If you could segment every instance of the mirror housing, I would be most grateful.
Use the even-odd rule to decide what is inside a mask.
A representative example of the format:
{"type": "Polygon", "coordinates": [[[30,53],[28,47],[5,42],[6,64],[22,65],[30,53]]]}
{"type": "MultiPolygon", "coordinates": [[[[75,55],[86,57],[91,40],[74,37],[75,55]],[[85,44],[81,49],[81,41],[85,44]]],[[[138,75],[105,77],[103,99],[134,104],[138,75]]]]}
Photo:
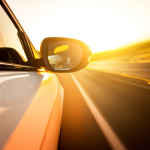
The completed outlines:
{"type": "Polygon", "coordinates": [[[40,50],[40,58],[42,62],[42,66],[47,70],[53,72],[72,72],[77,71],[85,67],[88,63],[89,57],[91,56],[92,52],[88,45],[87,45],[83,42],[79,40],[69,38],[55,37],[47,37],[49,38],[45,38],[41,43],[40,50]]]}

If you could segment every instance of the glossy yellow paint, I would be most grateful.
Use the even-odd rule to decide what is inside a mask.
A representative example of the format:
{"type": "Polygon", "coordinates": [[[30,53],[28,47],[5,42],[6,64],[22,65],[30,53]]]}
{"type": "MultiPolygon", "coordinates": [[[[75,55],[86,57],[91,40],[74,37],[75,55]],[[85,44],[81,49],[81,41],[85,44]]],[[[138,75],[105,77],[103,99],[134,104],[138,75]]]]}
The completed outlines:
{"type": "Polygon", "coordinates": [[[68,50],[69,46],[70,45],[65,45],[57,47],[56,47],[54,51],[54,53],[57,53],[68,50]]]}

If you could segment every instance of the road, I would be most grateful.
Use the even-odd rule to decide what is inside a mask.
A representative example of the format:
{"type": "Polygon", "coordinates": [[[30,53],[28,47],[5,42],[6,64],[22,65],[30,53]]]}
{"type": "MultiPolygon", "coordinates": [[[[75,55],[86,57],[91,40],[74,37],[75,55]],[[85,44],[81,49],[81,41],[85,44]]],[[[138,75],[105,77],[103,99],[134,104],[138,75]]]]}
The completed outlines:
{"type": "Polygon", "coordinates": [[[61,134],[60,139],[60,150],[102,150],[117,149],[146,150],[150,150],[150,85],[145,81],[136,78],[132,78],[103,72],[91,71],[85,69],[71,74],[56,74],[65,90],[63,113],[62,120],[61,134]],[[120,143],[121,148],[117,147],[120,143]],[[94,113],[98,113],[94,117],[94,113]]]}

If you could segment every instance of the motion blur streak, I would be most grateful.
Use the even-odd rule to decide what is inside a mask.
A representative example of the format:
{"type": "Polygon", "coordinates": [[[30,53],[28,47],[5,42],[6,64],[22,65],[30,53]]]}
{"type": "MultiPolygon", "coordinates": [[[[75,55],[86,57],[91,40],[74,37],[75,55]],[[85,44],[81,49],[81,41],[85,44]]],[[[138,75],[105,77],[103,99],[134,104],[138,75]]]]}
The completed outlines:
{"type": "Polygon", "coordinates": [[[126,76],[132,78],[134,78],[146,81],[149,85],[150,84],[150,80],[148,80],[143,78],[131,76],[125,74],[121,74],[122,76],[126,76]]]}
{"type": "Polygon", "coordinates": [[[122,142],[121,141],[110,126],[102,115],[98,110],[94,104],[93,105],[92,101],[81,86],[80,84],[72,74],[71,75],[74,81],[79,89],[81,93],[84,98],[85,101],[93,115],[99,126],[105,136],[108,141],[108,142],[112,148],[112,149],[117,150],[126,150],[126,149],[122,142]]]}
{"type": "Polygon", "coordinates": [[[150,90],[150,87],[149,87],[142,85],[134,83],[127,81],[114,78],[110,78],[117,81],[122,82],[136,86],[143,88],[148,89],[150,90]]]}

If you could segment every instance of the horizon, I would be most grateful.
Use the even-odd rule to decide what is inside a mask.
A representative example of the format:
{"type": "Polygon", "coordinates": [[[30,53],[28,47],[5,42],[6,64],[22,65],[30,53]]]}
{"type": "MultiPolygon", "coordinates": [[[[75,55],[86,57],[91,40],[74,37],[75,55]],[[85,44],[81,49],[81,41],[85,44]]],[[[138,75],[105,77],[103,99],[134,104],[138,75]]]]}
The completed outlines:
{"type": "Polygon", "coordinates": [[[24,1],[14,0],[6,0],[9,5],[16,16],[27,33],[33,44],[37,50],[40,50],[40,44],[43,39],[47,37],[68,37],[78,39],[88,44],[91,49],[93,53],[103,51],[110,49],[114,49],[121,46],[129,43],[133,43],[137,41],[142,41],[146,39],[150,39],[150,18],[149,20],[150,12],[150,1],[146,0],[141,1],[139,0],[113,0],[115,1],[108,0],[104,1],[100,0],[88,0],[90,1],[82,0],[62,0],[45,0],[41,1],[37,0],[28,0],[24,1]]]}
{"type": "Polygon", "coordinates": [[[149,42],[150,44],[150,39],[145,40],[143,42],[143,40],[136,42],[130,42],[121,46],[111,49],[105,50],[106,51],[101,51],[93,53],[92,54],[104,52],[110,51],[114,51],[123,49],[132,47],[138,45],[145,44],[143,43],[148,43],[149,42]]]}

